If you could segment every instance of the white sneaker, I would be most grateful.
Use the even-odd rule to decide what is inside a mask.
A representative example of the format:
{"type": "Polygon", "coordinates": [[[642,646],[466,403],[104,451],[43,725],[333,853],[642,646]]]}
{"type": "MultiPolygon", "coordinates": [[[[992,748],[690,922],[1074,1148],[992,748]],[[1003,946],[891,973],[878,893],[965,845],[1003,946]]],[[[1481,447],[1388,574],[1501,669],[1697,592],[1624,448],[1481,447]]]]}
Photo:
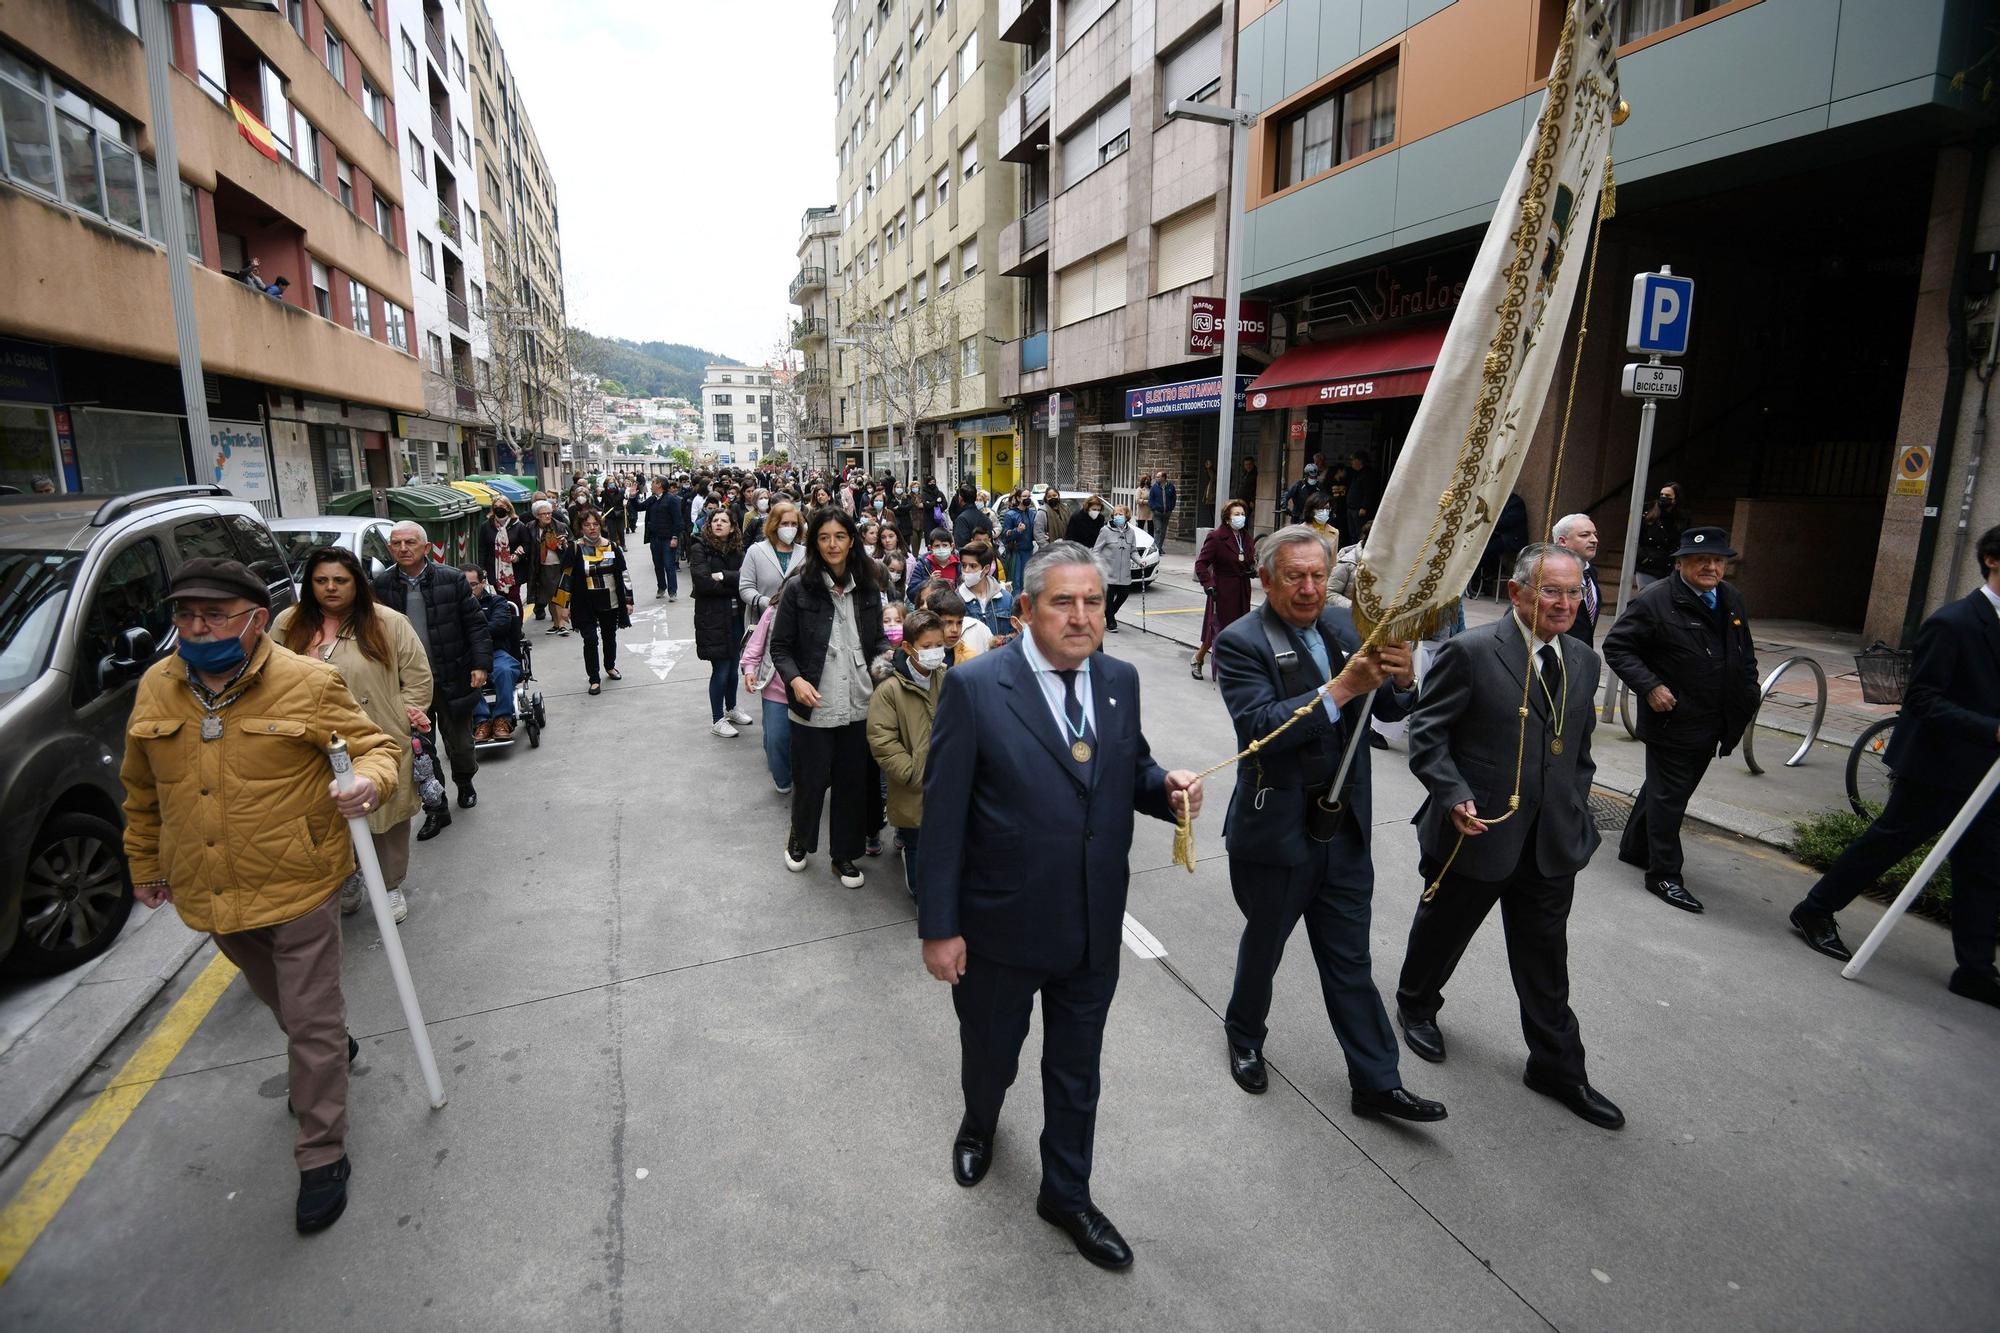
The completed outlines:
{"type": "Polygon", "coordinates": [[[403,891],[399,888],[388,890],[388,900],[394,922],[400,924],[405,921],[408,915],[408,904],[403,891]]]}
{"type": "Polygon", "coordinates": [[[725,718],[714,722],[710,730],[712,734],[719,737],[730,738],[738,737],[741,733],[732,725],[726,715],[725,718]]]}
{"type": "Polygon", "coordinates": [[[725,715],[725,719],[739,727],[745,727],[753,725],[753,717],[741,708],[728,711],[725,715]]]}
{"type": "Polygon", "coordinates": [[[359,911],[365,896],[365,886],[361,875],[358,871],[343,882],[340,892],[340,913],[344,916],[354,915],[359,911]]]}

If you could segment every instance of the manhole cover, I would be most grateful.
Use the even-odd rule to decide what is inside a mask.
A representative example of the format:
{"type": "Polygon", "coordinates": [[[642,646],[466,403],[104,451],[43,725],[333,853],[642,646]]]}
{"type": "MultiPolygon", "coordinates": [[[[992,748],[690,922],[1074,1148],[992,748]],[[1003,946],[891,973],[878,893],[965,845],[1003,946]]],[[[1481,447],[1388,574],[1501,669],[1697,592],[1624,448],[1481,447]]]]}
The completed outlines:
{"type": "Polygon", "coordinates": [[[1600,831],[1622,830],[1626,825],[1632,806],[1630,800],[1594,788],[1589,797],[1589,807],[1596,826],[1600,831]]]}

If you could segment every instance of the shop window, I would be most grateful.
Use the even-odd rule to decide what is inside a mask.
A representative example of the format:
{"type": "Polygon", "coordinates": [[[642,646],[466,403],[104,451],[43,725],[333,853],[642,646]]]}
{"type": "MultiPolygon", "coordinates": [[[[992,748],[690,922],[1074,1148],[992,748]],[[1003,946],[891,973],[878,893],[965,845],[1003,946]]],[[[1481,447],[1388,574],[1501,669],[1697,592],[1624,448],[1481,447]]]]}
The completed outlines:
{"type": "Polygon", "coordinates": [[[58,467],[55,452],[52,415],[47,408],[0,403],[0,483],[25,494],[57,488],[58,467]]]}
{"type": "Polygon", "coordinates": [[[186,471],[181,417],[90,408],[77,410],[73,416],[82,491],[115,495],[157,487],[186,484],[189,479],[186,471]]]}
{"type": "Polygon", "coordinates": [[[1398,68],[1393,61],[1339,87],[1277,121],[1274,188],[1282,189],[1319,176],[1336,166],[1394,142],[1398,68]]]}

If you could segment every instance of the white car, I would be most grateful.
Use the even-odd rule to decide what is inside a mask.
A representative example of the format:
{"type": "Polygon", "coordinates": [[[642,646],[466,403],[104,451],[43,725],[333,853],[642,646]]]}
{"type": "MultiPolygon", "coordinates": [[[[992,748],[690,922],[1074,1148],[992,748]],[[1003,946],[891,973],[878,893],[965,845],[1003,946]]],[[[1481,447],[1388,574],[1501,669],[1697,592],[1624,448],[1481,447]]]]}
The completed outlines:
{"type": "Polygon", "coordinates": [[[345,549],[355,554],[371,578],[394,564],[387,541],[394,521],[370,516],[319,515],[270,519],[268,524],[295,572],[295,580],[303,575],[305,558],[314,550],[329,546],[345,549]]]}
{"type": "MultiPolygon", "coordinates": [[[[1149,587],[1159,573],[1161,550],[1150,534],[1133,522],[1132,526],[1134,546],[1132,588],[1149,587]]],[[[1067,490],[1057,489],[1055,493],[1067,512],[1073,515],[1094,492],[1082,490],[1067,490]]],[[[1039,485],[1030,492],[1037,507],[1041,507],[1048,487],[1039,485]]]]}

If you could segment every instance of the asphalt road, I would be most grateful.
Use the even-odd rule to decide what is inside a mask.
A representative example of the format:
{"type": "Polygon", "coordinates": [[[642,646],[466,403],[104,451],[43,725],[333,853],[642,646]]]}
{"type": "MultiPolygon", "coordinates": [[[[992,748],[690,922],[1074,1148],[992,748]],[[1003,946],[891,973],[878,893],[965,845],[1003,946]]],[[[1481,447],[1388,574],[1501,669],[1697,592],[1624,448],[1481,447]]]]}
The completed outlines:
{"type": "MultiPolygon", "coordinates": [[[[1990,1329],[2000,1296],[1990,1214],[2000,1181],[1989,1121],[2000,1083],[2000,1014],[1946,994],[1949,936],[1928,922],[1906,921],[1859,985],[1791,938],[1782,917],[1809,880],[1796,865],[1748,844],[1694,838],[1689,875],[1711,910],[1692,918],[1659,905],[1606,850],[1580,880],[1571,931],[1573,993],[1596,1084],[1627,1110],[1624,1133],[1598,1132],[1520,1085],[1524,1051],[1496,921],[1470,947],[1442,1017],[1452,1057],[1438,1068],[1404,1057],[1408,1086],[1449,1104],[1450,1120],[1424,1128],[1357,1120],[1302,940],[1277,978],[1269,1095],[1246,1097],[1227,1077],[1221,1029],[1238,929],[1220,832],[1228,784],[1212,786],[1195,875],[1170,865],[1171,829],[1144,821],[1133,844],[1132,916],[1166,956],[1127,955],[1107,1035],[1094,1193],[1139,1255],[1128,1274],[1099,1273],[1033,1213],[1040,1095],[1032,1034],[987,1181],[967,1192],[949,1180],[948,1146],[959,1115],[955,1028],[946,991],[923,973],[897,865],[870,861],[865,889],[843,890],[820,857],[800,876],[782,868],[783,814],[755,738],[712,739],[686,601],[645,612],[625,638],[626,680],[586,699],[577,641],[535,640],[552,723],[543,745],[486,764],[479,807],[415,853],[406,940],[451,1099],[430,1111],[368,916],[347,924],[349,1021],[363,1048],[351,1091],[352,1204],[331,1232],[296,1236],[282,1037],[238,979],[176,1049],[172,1015],[213,955],[205,947],[0,1174],[0,1201],[101,1116],[111,1075],[155,1036],[171,1061],[89,1163],[0,1290],[0,1328],[611,1328],[1990,1329]]],[[[1142,667],[1147,731],[1163,762],[1206,767],[1232,748],[1214,688],[1188,679],[1181,645],[1127,629],[1109,647],[1142,667]]],[[[1377,755],[1375,978],[1391,991],[1416,894],[1413,783],[1394,752],[1377,755]]],[[[1863,904],[1846,922],[1856,941],[1877,910],[1863,904]]],[[[1144,609],[1176,611],[1171,585],[1144,609]]]]}

